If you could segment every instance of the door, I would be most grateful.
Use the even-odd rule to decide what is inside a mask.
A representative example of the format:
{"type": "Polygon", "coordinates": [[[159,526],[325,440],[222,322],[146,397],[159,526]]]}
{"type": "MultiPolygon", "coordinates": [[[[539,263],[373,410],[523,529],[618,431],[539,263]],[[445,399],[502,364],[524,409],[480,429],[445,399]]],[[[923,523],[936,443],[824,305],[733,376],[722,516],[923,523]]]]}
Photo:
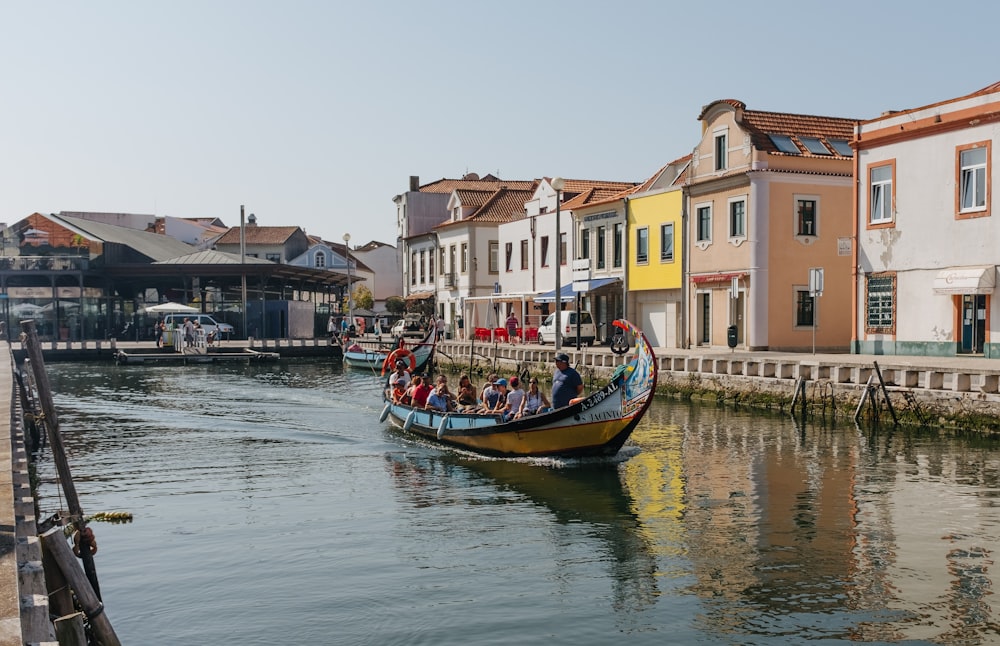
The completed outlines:
{"type": "Polygon", "coordinates": [[[984,343],[986,328],[986,295],[962,295],[962,315],[960,347],[960,352],[970,354],[982,354],[984,350],[984,343]]]}
{"type": "Polygon", "coordinates": [[[710,345],[711,341],[711,325],[712,321],[711,310],[711,291],[697,292],[696,325],[696,341],[697,345],[710,345]]]}

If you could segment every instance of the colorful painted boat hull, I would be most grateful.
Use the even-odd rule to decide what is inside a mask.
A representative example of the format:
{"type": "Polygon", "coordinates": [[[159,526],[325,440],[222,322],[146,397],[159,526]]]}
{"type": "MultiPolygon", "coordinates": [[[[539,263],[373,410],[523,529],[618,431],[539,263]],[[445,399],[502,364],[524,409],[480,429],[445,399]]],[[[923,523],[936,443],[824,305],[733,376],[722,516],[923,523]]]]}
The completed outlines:
{"type": "Polygon", "coordinates": [[[605,387],[565,408],[504,423],[499,416],[420,410],[386,401],[383,416],[404,430],[444,444],[487,455],[536,457],[549,456],[576,457],[613,455],[618,452],[648,408],[655,392],[657,375],[655,359],[651,348],[643,333],[626,321],[617,321],[636,335],[636,349],[630,361],[619,369],[605,387]]]}

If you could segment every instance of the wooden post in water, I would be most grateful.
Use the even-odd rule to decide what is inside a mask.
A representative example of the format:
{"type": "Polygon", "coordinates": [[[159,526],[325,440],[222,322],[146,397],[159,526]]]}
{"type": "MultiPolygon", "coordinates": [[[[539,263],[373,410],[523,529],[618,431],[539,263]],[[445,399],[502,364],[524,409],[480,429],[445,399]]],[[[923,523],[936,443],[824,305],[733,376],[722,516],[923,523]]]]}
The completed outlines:
{"type": "Polygon", "coordinates": [[[58,418],[54,404],[33,319],[20,322],[25,336],[24,346],[28,355],[42,413],[42,419],[46,427],[54,460],[73,522],[80,537],[80,554],[83,566],[93,590],[100,600],[100,592],[92,553],[84,516],[75,487],[59,429],[58,418]]]}
{"type": "Polygon", "coordinates": [[[106,614],[102,603],[76,563],[76,559],[65,538],[62,527],[56,526],[43,533],[41,537],[45,549],[49,551],[76,594],[82,608],[89,620],[95,635],[103,646],[120,646],[121,644],[106,614]]]}

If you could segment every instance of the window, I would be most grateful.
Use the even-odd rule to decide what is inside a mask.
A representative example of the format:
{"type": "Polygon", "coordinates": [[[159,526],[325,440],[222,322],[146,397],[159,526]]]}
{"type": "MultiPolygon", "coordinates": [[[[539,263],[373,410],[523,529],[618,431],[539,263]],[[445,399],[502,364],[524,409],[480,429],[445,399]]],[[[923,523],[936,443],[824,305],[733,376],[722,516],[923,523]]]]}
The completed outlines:
{"type": "Polygon", "coordinates": [[[513,251],[513,243],[509,242],[505,244],[505,270],[508,272],[512,271],[513,251]]]}
{"type": "Polygon", "coordinates": [[[275,263],[281,262],[281,255],[278,253],[265,253],[265,259],[272,262],[277,262],[275,263]]]}
{"type": "Polygon", "coordinates": [[[456,245],[450,245],[449,250],[449,262],[450,272],[454,274],[457,270],[456,253],[456,245]]]}
{"type": "Polygon", "coordinates": [[[567,261],[567,233],[560,233],[559,257],[559,261],[560,265],[565,266],[567,261]]]}
{"type": "Polygon", "coordinates": [[[442,246],[439,249],[439,268],[442,274],[447,273],[446,254],[446,247],[442,246]]]}
{"type": "Polygon", "coordinates": [[[774,144],[778,149],[781,152],[789,154],[801,154],[801,152],[789,136],[786,135],[770,134],[769,137],[774,144]]]}
{"type": "Polygon", "coordinates": [[[585,228],[581,230],[580,255],[581,259],[590,259],[590,229],[585,228]]]}
{"type": "Polygon", "coordinates": [[[602,226],[597,228],[597,269],[604,269],[606,265],[606,227],[602,226]]]}
{"type": "Polygon", "coordinates": [[[529,247],[528,240],[521,240],[520,247],[520,266],[521,270],[527,270],[529,267],[529,247]]]}
{"type": "Polygon", "coordinates": [[[810,152],[817,155],[831,155],[831,151],[825,147],[819,138],[799,136],[799,139],[807,149],[810,152]]]}
{"type": "Polygon", "coordinates": [[[674,223],[669,223],[661,225],[660,246],[660,258],[661,262],[673,262],[674,258],[674,223]]]}
{"type": "Polygon", "coordinates": [[[732,238],[746,238],[746,229],[745,200],[740,199],[729,202],[729,236],[732,238]]]}
{"type": "Polygon", "coordinates": [[[419,257],[419,283],[426,283],[426,275],[425,271],[426,265],[426,250],[421,250],[419,257]]]}
{"type": "Polygon", "coordinates": [[[541,266],[545,267],[549,265],[548,253],[549,251],[549,236],[541,236],[541,266]]]}
{"type": "Polygon", "coordinates": [[[837,153],[839,155],[846,157],[853,157],[853,151],[848,141],[844,140],[833,139],[828,142],[837,153]]]}
{"type": "Polygon", "coordinates": [[[696,212],[696,221],[697,229],[696,242],[710,242],[712,238],[711,236],[712,222],[711,205],[697,207],[696,212]]]}
{"type": "Polygon", "coordinates": [[[468,271],[469,260],[468,247],[468,243],[463,242],[461,245],[461,273],[467,273],[468,271]]]}
{"type": "Polygon", "coordinates": [[[808,288],[797,288],[795,300],[796,302],[796,312],[795,325],[798,327],[813,327],[815,318],[814,320],[815,297],[811,296],[808,288]]]}
{"type": "Polygon", "coordinates": [[[317,251],[314,256],[314,268],[326,268],[326,254],[322,251],[317,251]]]}
{"type": "Polygon", "coordinates": [[[895,274],[880,273],[866,275],[866,302],[865,309],[866,333],[873,334],[894,334],[895,278],[895,274]]]}
{"type": "Polygon", "coordinates": [[[722,171],[727,169],[727,132],[723,132],[715,135],[714,140],[714,167],[715,171],[722,171]]]}
{"type": "Polygon", "coordinates": [[[797,202],[797,216],[796,235],[801,236],[817,236],[816,217],[816,200],[800,199],[797,202]]]}
{"type": "Polygon", "coordinates": [[[648,248],[649,244],[647,227],[643,227],[636,230],[636,260],[637,264],[648,264],[648,248]]]}
{"type": "Polygon", "coordinates": [[[489,259],[489,273],[499,273],[499,245],[498,241],[489,241],[488,245],[489,259]]]}
{"type": "Polygon", "coordinates": [[[870,224],[874,225],[892,223],[894,199],[893,190],[894,161],[880,166],[869,167],[870,187],[870,224]]]}
{"type": "Polygon", "coordinates": [[[959,214],[968,217],[975,217],[989,215],[987,201],[990,154],[990,142],[980,142],[958,148],[958,157],[959,173],[958,190],[959,214]]]}
{"type": "Polygon", "coordinates": [[[428,259],[428,281],[433,283],[435,279],[435,260],[433,251],[429,251],[427,261],[428,259]]]}
{"type": "Polygon", "coordinates": [[[623,257],[622,259],[623,249],[623,224],[619,223],[615,223],[613,229],[613,267],[617,268],[622,267],[623,257]]]}
{"type": "Polygon", "coordinates": [[[416,252],[411,252],[411,285],[416,285],[418,272],[418,260],[416,252]]]}

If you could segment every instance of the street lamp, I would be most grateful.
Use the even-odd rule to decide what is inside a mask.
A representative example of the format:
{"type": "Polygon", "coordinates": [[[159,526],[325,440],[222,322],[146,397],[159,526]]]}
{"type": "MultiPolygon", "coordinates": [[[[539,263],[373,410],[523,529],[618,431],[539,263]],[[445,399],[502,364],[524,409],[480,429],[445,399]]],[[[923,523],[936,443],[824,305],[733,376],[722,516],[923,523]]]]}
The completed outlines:
{"type": "Polygon", "coordinates": [[[348,329],[354,326],[353,305],[353,297],[351,281],[351,270],[349,242],[351,238],[350,233],[345,233],[342,238],[345,244],[348,280],[347,288],[348,292],[348,300],[349,320],[348,329]]]}
{"type": "Polygon", "coordinates": [[[566,181],[560,177],[556,177],[551,180],[551,186],[556,192],[556,217],[555,240],[555,308],[554,343],[555,351],[558,352],[561,347],[561,317],[560,313],[562,304],[561,297],[561,278],[560,274],[561,260],[561,226],[560,221],[561,217],[560,208],[563,189],[566,181]]]}

